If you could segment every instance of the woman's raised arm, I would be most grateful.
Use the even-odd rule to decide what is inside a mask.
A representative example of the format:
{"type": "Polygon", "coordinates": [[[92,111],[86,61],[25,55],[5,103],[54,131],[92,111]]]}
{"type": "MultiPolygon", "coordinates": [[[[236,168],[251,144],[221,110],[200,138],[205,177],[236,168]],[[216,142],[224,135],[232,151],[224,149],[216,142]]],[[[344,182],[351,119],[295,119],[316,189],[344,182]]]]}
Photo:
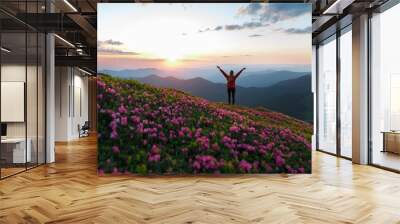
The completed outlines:
{"type": "Polygon", "coordinates": [[[228,75],[219,67],[221,66],[217,66],[217,67],[224,76],[226,78],[228,78],[228,75]]]}

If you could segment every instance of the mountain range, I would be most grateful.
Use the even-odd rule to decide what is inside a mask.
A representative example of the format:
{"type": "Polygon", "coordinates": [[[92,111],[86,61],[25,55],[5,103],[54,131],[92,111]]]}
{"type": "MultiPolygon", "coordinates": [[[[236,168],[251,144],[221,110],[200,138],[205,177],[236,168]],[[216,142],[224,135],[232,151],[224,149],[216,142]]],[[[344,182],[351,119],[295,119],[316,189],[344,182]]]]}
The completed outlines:
{"type": "MultiPolygon", "coordinates": [[[[237,86],[236,91],[236,104],[252,107],[263,107],[280,112],[305,121],[312,123],[313,117],[313,98],[311,90],[311,75],[302,75],[302,76],[282,81],[277,82],[274,80],[275,83],[266,87],[249,87],[237,86]]],[[[162,77],[155,75],[150,75],[143,77],[138,77],[132,78],[138,81],[158,87],[163,87],[172,88],[184,91],[196,96],[202,97],[209,100],[219,102],[227,102],[227,90],[225,84],[212,82],[203,78],[198,77],[184,80],[173,77],[162,77]]]]}
{"type": "MultiPolygon", "coordinates": [[[[201,77],[209,81],[217,83],[225,83],[226,81],[220,72],[215,69],[180,69],[167,71],[154,68],[144,68],[140,69],[114,70],[102,70],[98,72],[100,73],[109,74],[118,77],[128,79],[133,79],[140,78],[152,75],[156,75],[162,77],[166,77],[170,76],[181,79],[192,79],[197,77],[201,77]]],[[[237,80],[237,84],[244,87],[266,87],[274,85],[281,81],[298,78],[302,76],[310,74],[310,72],[297,72],[286,70],[280,70],[264,69],[259,71],[245,71],[237,80]]],[[[227,68],[225,72],[230,72],[227,68]]]]}

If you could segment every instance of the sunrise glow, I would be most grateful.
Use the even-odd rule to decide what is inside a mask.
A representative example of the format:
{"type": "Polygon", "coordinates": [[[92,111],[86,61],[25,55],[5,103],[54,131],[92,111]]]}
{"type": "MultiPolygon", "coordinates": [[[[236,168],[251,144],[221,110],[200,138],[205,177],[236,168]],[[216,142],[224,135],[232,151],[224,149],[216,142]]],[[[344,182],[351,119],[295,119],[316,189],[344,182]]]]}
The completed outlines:
{"type": "MultiPolygon", "coordinates": [[[[311,18],[311,13],[301,13],[307,10],[307,4],[291,5],[290,10],[297,7],[300,13],[288,13],[282,10],[276,14],[282,13],[282,21],[261,21],[258,14],[244,13],[246,9],[253,5],[247,3],[235,4],[194,4],[99,4],[98,28],[98,59],[100,68],[134,69],[147,67],[164,68],[215,66],[217,64],[308,64],[310,60],[311,35],[309,31],[311,18]]],[[[273,10],[272,6],[264,10],[273,10]]]]}

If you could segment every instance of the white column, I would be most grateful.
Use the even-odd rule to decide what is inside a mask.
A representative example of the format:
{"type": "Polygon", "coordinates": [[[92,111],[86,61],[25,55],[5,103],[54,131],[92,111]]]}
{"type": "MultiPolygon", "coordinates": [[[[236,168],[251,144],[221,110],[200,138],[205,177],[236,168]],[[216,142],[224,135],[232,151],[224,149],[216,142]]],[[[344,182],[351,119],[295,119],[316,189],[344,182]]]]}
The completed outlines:
{"type": "Polygon", "coordinates": [[[317,113],[316,104],[317,106],[316,97],[316,93],[317,95],[316,88],[316,84],[317,86],[316,79],[316,72],[317,74],[316,67],[317,55],[316,51],[317,49],[315,45],[313,45],[312,48],[312,78],[311,82],[313,97],[313,123],[314,123],[313,127],[312,144],[312,149],[315,150],[316,150],[316,126],[317,122],[316,118],[317,116],[316,111],[317,113]]]}
{"type": "Polygon", "coordinates": [[[71,133],[71,119],[72,113],[70,104],[72,99],[71,96],[71,92],[72,88],[71,83],[72,76],[71,67],[61,66],[57,66],[55,69],[55,103],[55,141],[67,141],[71,140],[70,131],[71,133]]]}
{"type": "Polygon", "coordinates": [[[46,146],[47,144],[46,153],[46,162],[51,163],[55,161],[55,147],[54,143],[55,125],[55,43],[53,34],[47,34],[46,39],[46,61],[47,65],[46,70],[46,102],[46,146]]]}
{"type": "Polygon", "coordinates": [[[352,93],[353,97],[352,102],[352,159],[354,163],[361,164],[368,164],[368,15],[365,14],[353,19],[352,30],[353,34],[352,35],[352,71],[353,75],[352,82],[352,93]]]}

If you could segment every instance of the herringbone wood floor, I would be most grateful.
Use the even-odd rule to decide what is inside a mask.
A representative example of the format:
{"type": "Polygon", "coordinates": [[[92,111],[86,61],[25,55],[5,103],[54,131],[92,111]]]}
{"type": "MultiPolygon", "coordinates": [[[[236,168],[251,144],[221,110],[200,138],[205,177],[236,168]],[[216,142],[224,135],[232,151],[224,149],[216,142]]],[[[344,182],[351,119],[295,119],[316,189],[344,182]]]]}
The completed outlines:
{"type": "Polygon", "coordinates": [[[40,167],[10,178],[0,181],[0,223],[179,223],[375,223],[400,223],[400,175],[371,167],[354,165],[348,161],[317,152],[313,153],[313,175],[241,175],[217,177],[206,176],[172,177],[137,177],[129,176],[107,177],[98,177],[96,173],[96,143],[94,138],[87,138],[81,141],[57,145],[57,163],[40,167]]]}

